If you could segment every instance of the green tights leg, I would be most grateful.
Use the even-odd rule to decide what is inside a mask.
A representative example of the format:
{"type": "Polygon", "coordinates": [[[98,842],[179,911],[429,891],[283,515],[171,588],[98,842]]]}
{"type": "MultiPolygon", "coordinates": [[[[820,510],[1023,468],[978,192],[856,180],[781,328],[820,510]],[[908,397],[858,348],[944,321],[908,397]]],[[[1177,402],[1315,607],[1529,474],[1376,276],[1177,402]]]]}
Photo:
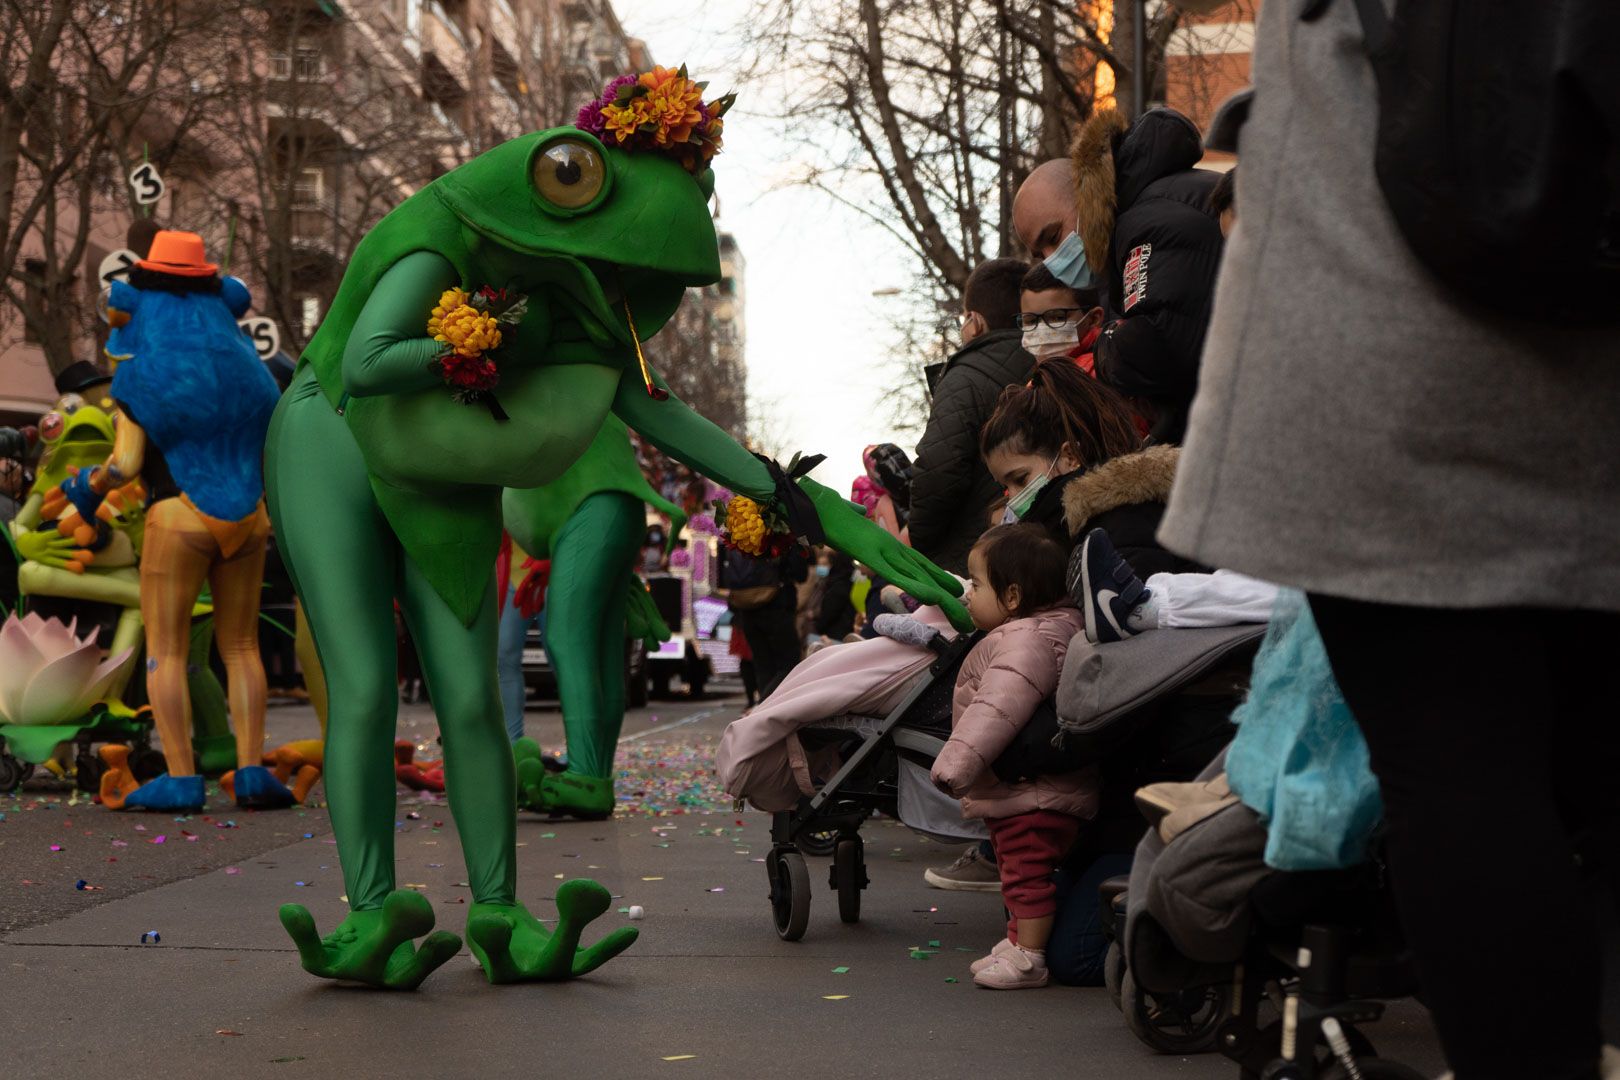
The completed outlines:
{"type": "Polygon", "coordinates": [[[546,600],[545,645],[557,678],[566,734],[568,771],[561,774],[546,773],[535,755],[518,750],[518,775],[525,806],[538,810],[561,810],[590,818],[612,813],[614,756],[625,709],[625,654],[626,588],[646,529],[645,504],[638,498],[621,491],[596,492],[584,499],[552,540],[552,569],[546,600]]]}
{"type": "MultiPolygon", "coordinates": [[[[329,706],[324,780],[352,912],[332,935],[320,940],[308,912],[293,904],[282,909],[282,921],[299,948],[306,969],[317,975],[408,989],[453,954],[444,935],[433,935],[411,954],[409,940],[432,929],[433,911],[423,898],[395,890],[393,841],[395,805],[392,747],[397,716],[396,669],[392,604],[397,596],[421,653],[445,745],[447,784],[475,903],[521,913],[515,902],[515,836],[513,776],[496,685],[494,597],[491,589],[470,627],[462,624],[406,556],[375,503],[358,448],[306,370],[278,406],[267,450],[267,485],[277,533],[306,611],[328,684],[329,706]]],[[[519,977],[553,977],[542,950],[529,948],[535,932],[520,919],[504,948],[489,949],[492,964],[512,964],[519,977]]]]}

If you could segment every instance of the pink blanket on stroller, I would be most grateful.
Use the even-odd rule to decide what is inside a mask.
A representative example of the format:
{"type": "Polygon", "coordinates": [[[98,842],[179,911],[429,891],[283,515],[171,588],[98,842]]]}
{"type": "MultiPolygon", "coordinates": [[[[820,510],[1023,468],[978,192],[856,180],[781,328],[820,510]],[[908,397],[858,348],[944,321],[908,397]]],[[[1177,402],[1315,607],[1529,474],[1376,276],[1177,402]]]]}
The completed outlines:
{"type": "MultiPolygon", "coordinates": [[[[898,706],[913,681],[936,658],[932,651],[880,637],[824,648],[797,665],[766,700],[727,727],[717,751],[716,771],[726,793],[746,800],[761,811],[772,812],[792,810],[802,796],[815,794],[812,773],[827,762],[811,761],[797,735],[798,729],[841,715],[884,716],[898,706]]],[[[950,624],[938,607],[922,607],[914,617],[949,634],[950,624]]]]}

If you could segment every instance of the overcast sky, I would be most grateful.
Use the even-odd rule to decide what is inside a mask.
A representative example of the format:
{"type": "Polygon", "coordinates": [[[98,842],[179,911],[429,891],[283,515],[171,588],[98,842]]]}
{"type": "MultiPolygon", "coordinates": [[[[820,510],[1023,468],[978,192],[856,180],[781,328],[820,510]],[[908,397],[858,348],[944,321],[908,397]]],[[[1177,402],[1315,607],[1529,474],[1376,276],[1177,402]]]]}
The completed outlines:
{"type": "Polygon", "coordinates": [[[829,459],[812,475],[847,495],[851,481],[861,471],[860,452],[866,444],[895,440],[912,453],[915,444],[893,432],[881,394],[895,372],[880,304],[873,291],[906,286],[911,278],[905,253],[895,239],[819,193],[782,185],[798,163],[798,149],[750,111],[749,87],[737,85],[738,25],[750,8],[749,0],[719,0],[675,6],[664,0],[612,0],[627,33],[648,41],[655,62],[672,67],[687,62],[692,78],[708,81],[711,96],[738,89],[739,102],[726,121],[724,150],[715,163],[722,226],[736,235],[744,256],[749,397],[768,411],[788,452],[825,453],[829,459]]]}

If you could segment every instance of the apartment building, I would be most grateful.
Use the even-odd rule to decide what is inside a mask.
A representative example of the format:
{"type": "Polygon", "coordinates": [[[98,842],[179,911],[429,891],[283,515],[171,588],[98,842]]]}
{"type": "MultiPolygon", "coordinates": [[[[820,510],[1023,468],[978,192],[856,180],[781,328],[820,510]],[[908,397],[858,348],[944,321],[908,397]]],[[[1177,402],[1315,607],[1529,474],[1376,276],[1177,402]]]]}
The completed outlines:
{"type": "Polygon", "coordinates": [[[203,234],[214,259],[247,282],[255,297],[254,314],[274,321],[282,351],[294,356],[318,326],[355,244],[380,217],[423,184],[498,142],[528,130],[562,123],[610,77],[651,64],[644,43],[626,34],[608,0],[275,0],[220,17],[192,39],[177,43],[166,94],[122,134],[121,145],[74,172],[78,186],[62,186],[54,212],[34,222],[17,273],[27,303],[49,304],[49,315],[71,325],[70,342],[44,342],[15,311],[0,311],[0,423],[30,421],[56,398],[52,373],[74,360],[97,357],[103,337],[95,315],[103,259],[126,246],[126,231],[137,214],[203,234]],[[134,209],[124,178],[129,162],[145,159],[161,176],[165,192],[145,210],[134,209]]]}

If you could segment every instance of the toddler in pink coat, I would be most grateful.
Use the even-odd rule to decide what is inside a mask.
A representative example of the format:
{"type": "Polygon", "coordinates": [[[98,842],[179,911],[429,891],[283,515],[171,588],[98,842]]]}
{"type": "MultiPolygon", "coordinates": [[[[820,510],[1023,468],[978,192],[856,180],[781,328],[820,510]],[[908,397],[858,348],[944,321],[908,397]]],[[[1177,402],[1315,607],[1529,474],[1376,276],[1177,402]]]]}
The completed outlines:
{"type": "Polygon", "coordinates": [[[1068,552],[1037,525],[1004,525],[986,532],[967,559],[971,582],[966,603],[975,625],[989,633],[966,658],[954,687],[952,735],[933,765],[932,778],[938,787],[962,800],[964,817],[985,819],[994,846],[1004,902],[1011,915],[1007,937],[971,966],[977,986],[995,989],[1035,988],[1049,981],[1044,953],[1057,903],[1052,872],[1076,838],[1082,821],[1096,814],[1099,786],[1095,769],[1008,784],[999,780],[990,768],[1043,701],[1055,692],[1068,646],[1083,629],[1083,618],[1068,597],[1064,579],[1068,552]]]}

